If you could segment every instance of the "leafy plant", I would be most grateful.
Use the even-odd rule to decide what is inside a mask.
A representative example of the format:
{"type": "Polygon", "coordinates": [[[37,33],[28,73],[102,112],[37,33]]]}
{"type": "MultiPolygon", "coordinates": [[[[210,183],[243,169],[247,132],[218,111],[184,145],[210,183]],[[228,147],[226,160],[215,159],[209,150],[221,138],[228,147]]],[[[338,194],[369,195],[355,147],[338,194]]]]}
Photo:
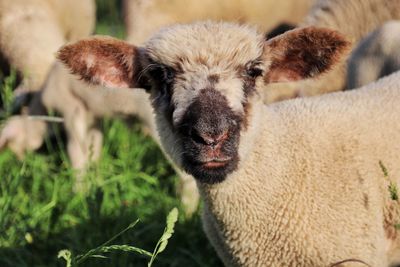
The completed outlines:
{"type": "Polygon", "coordinates": [[[113,241],[131,229],[135,227],[139,220],[137,220],[129,225],[129,226],[98,247],[90,250],[84,254],[73,257],[72,252],[66,249],[59,251],[58,258],[63,258],[66,262],[66,267],[74,267],[80,265],[90,258],[108,258],[100,253],[107,253],[119,251],[124,252],[134,252],[146,256],[150,257],[150,261],[148,263],[148,267],[151,267],[154,261],[158,254],[165,250],[169,240],[174,232],[174,226],[177,221],[178,217],[178,212],[177,208],[173,208],[170,212],[167,217],[166,222],[166,226],[163,234],[157,243],[153,252],[151,253],[143,249],[128,245],[108,245],[113,241]]]}
{"type": "Polygon", "coordinates": [[[151,267],[155,259],[158,254],[164,251],[168,243],[168,241],[171,237],[174,232],[174,226],[178,218],[178,211],[175,207],[169,214],[167,217],[167,224],[163,234],[157,243],[154,250],[150,260],[147,267],[151,267]]]}
{"type": "Polygon", "coordinates": [[[397,201],[399,200],[398,190],[396,184],[392,181],[390,180],[389,175],[387,169],[382,162],[383,161],[379,161],[379,164],[382,171],[385,177],[389,182],[388,189],[392,200],[397,201]]]}

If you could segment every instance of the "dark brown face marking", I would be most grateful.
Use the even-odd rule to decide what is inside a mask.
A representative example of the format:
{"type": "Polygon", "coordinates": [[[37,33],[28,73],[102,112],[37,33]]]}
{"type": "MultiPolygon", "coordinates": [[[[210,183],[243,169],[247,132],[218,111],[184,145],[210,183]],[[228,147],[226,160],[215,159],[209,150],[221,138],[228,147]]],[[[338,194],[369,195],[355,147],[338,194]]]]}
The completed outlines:
{"type": "Polygon", "coordinates": [[[240,70],[240,75],[242,76],[243,82],[243,89],[245,97],[247,98],[256,92],[256,87],[255,89],[256,83],[256,79],[261,76],[262,76],[263,72],[262,71],[258,66],[258,61],[254,61],[256,62],[251,62],[246,66],[240,70]]]}
{"type": "Polygon", "coordinates": [[[261,62],[260,59],[256,59],[247,63],[246,65],[238,69],[238,76],[243,80],[243,85],[244,99],[242,103],[244,112],[244,115],[242,121],[242,126],[245,131],[248,127],[249,117],[251,107],[249,99],[255,94],[257,93],[256,86],[256,79],[264,74],[260,66],[261,62]]]}
{"type": "Polygon", "coordinates": [[[149,88],[155,92],[152,93],[153,99],[152,103],[154,108],[160,110],[162,114],[164,114],[166,120],[172,124],[172,116],[175,109],[174,103],[171,101],[173,92],[173,85],[176,78],[177,73],[176,69],[161,63],[155,61],[149,58],[146,58],[147,64],[146,72],[142,74],[149,83],[149,88]]]}
{"type": "Polygon", "coordinates": [[[194,101],[188,108],[186,113],[177,128],[178,132],[181,137],[183,149],[183,166],[186,171],[203,183],[215,183],[222,182],[226,177],[230,173],[236,169],[239,161],[238,154],[238,148],[242,118],[233,112],[224,96],[216,90],[211,88],[207,88],[202,90],[194,101]]]}
{"type": "Polygon", "coordinates": [[[220,78],[218,74],[212,74],[208,76],[208,79],[211,84],[212,85],[213,85],[219,82],[220,78]]]}

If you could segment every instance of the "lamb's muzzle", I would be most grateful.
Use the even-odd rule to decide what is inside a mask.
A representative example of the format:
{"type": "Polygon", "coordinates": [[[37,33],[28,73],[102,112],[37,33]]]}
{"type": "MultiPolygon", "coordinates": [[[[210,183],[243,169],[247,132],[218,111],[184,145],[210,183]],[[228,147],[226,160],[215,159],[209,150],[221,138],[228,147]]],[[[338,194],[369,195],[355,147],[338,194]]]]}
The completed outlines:
{"type": "Polygon", "coordinates": [[[226,98],[216,90],[211,88],[201,90],[195,101],[187,108],[187,112],[178,126],[179,131],[182,136],[182,144],[184,153],[183,158],[183,164],[186,171],[193,174],[196,178],[203,182],[212,183],[223,181],[226,176],[236,168],[239,160],[238,155],[238,147],[240,132],[240,127],[242,123],[242,116],[235,113],[229,106],[226,98]]]}

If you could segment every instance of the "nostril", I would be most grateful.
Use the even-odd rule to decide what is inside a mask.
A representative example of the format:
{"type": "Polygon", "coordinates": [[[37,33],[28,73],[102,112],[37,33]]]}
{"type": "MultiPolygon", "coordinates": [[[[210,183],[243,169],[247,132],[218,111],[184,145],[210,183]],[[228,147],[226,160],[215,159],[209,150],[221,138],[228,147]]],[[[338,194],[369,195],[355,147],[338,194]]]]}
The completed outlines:
{"type": "Polygon", "coordinates": [[[194,142],[203,144],[208,145],[214,147],[223,141],[228,138],[228,132],[227,130],[220,134],[214,135],[202,133],[197,132],[196,130],[192,130],[190,134],[191,137],[194,142]]]}
{"type": "Polygon", "coordinates": [[[202,135],[197,132],[196,130],[192,130],[190,133],[190,136],[193,141],[197,143],[205,144],[209,144],[206,142],[208,141],[204,139],[202,135]]]}

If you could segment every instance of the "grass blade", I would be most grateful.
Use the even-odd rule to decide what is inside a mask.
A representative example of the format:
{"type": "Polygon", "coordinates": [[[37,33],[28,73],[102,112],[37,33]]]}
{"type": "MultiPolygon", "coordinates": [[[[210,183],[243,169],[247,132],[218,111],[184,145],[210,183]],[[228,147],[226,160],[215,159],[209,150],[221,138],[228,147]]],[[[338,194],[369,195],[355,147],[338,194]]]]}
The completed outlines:
{"type": "Polygon", "coordinates": [[[101,249],[101,248],[106,246],[120,236],[126,232],[134,227],[139,221],[139,219],[138,219],[123,230],[104,243],[98,247],[94,249],[90,250],[85,254],[83,255],[79,255],[77,258],[77,265],[81,264],[83,262],[89,258],[91,256],[98,253],[101,249]]]}
{"type": "Polygon", "coordinates": [[[168,241],[171,237],[174,232],[174,226],[178,219],[178,212],[177,208],[173,208],[168,215],[166,220],[167,224],[163,234],[157,243],[151,258],[148,264],[148,267],[151,267],[157,255],[163,251],[164,251],[168,243],[168,241]]]}

